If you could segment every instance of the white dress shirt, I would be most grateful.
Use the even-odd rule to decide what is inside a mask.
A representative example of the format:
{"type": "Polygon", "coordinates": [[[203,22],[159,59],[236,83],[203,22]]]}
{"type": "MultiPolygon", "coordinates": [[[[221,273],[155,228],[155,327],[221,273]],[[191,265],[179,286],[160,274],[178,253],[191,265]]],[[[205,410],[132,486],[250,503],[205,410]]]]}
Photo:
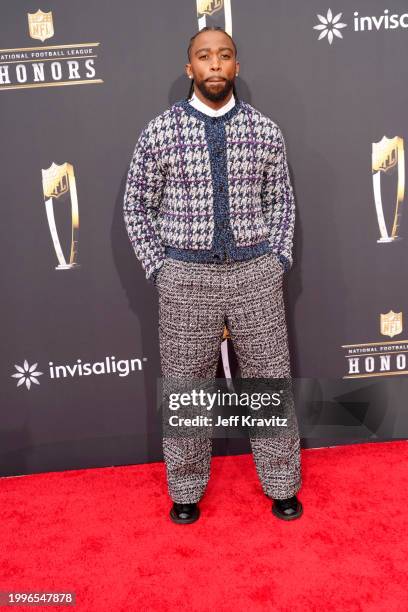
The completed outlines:
{"type": "Polygon", "coordinates": [[[210,116],[216,117],[227,113],[230,109],[234,107],[235,103],[235,98],[233,93],[228,102],[218,109],[214,109],[201,101],[196,95],[194,91],[193,94],[189,101],[190,104],[198,110],[210,116]]]}

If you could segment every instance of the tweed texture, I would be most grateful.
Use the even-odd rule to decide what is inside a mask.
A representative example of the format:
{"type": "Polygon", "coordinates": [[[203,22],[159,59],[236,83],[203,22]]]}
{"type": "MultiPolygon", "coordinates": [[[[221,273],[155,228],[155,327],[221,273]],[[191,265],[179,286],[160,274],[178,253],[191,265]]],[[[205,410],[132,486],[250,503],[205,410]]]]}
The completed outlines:
{"type": "Polygon", "coordinates": [[[211,117],[197,110],[186,99],[175,103],[172,107],[148,123],[138,139],[129,168],[124,199],[124,217],[127,230],[136,255],[144,268],[147,280],[155,279],[166,257],[204,262],[247,259],[270,252],[276,255],[284,269],[288,269],[292,263],[292,246],[295,215],[294,198],[286,158],[285,142],[281,131],[276,123],[246,102],[237,99],[235,106],[221,117],[211,117]]]}
{"type": "MultiPolygon", "coordinates": [[[[282,286],[283,270],[274,254],[269,253],[247,261],[232,261],[219,264],[207,264],[167,259],[157,278],[159,301],[159,330],[161,365],[163,379],[176,379],[215,378],[224,326],[227,323],[237,356],[243,378],[290,378],[290,366],[282,286]]],[[[198,436],[189,438],[163,437],[163,448],[170,497],[177,503],[191,503],[199,501],[204,493],[210,474],[211,438],[198,436]]],[[[293,496],[300,487],[300,440],[295,416],[293,430],[285,437],[250,439],[257,472],[265,494],[272,498],[281,499],[293,496]]]]}

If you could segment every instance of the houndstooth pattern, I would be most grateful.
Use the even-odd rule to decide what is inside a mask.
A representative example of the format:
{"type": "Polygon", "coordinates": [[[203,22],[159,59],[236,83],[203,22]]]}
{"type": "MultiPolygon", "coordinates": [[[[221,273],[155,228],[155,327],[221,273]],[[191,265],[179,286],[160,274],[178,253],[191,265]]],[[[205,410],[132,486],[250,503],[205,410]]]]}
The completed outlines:
{"type": "MultiPolygon", "coordinates": [[[[215,378],[224,326],[226,321],[234,345],[243,378],[290,378],[290,365],[282,285],[283,270],[274,254],[266,254],[248,261],[217,264],[204,264],[167,259],[157,281],[159,296],[159,333],[162,376],[164,380],[210,379],[215,378]]],[[[178,503],[193,503],[201,500],[210,476],[211,439],[207,437],[163,437],[163,448],[170,498],[178,503]]],[[[292,429],[286,437],[250,438],[257,472],[265,494],[274,499],[282,499],[293,496],[301,486],[300,461],[300,441],[295,416],[292,429]]]]}
{"type": "Polygon", "coordinates": [[[267,239],[274,254],[285,260],[288,269],[292,262],[292,247],[295,211],[294,198],[288,171],[284,138],[276,123],[246,102],[238,100],[231,111],[215,119],[197,112],[186,100],[182,100],[148,123],[138,139],[129,168],[124,199],[124,217],[127,230],[136,255],[141,262],[148,279],[156,273],[166,258],[165,247],[200,250],[211,250],[214,238],[214,200],[218,189],[228,194],[229,221],[236,247],[254,246],[267,239]],[[211,171],[211,161],[216,168],[217,159],[210,157],[216,155],[217,146],[226,147],[227,170],[221,181],[215,179],[211,171]],[[206,129],[206,125],[217,126],[222,122],[225,132],[218,144],[218,130],[206,129]],[[209,148],[209,133],[215,140],[209,148]]]}

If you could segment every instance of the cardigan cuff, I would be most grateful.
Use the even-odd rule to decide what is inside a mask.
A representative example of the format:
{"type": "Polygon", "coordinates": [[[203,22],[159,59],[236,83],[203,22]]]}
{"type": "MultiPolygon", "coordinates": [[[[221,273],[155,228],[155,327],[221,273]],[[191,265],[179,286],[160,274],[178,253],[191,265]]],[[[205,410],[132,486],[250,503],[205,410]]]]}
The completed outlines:
{"type": "Polygon", "coordinates": [[[278,256],[279,261],[283,268],[284,272],[286,272],[290,269],[291,265],[289,260],[284,255],[280,254],[278,256]]]}
{"type": "Polygon", "coordinates": [[[156,285],[156,283],[158,275],[159,274],[164,263],[165,259],[163,259],[160,263],[160,264],[150,275],[147,279],[150,284],[156,285]]]}

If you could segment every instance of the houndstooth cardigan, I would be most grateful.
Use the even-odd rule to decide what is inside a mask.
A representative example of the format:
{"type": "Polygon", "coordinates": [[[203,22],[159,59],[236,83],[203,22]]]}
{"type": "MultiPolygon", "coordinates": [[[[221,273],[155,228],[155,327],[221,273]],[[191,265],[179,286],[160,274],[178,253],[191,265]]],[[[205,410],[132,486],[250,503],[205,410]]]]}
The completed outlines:
{"type": "Polygon", "coordinates": [[[294,198],[288,170],[284,138],[276,123],[246,102],[237,99],[234,107],[222,116],[212,117],[194,108],[187,99],[183,99],[149,122],[138,139],[129,168],[124,199],[124,216],[126,228],[136,255],[145,270],[146,278],[153,282],[166,257],[205,262],[220,262],[228,258],[235,260],[248,259],[272,251],[286,271],[292,265],[292,248],[295,214],[294,198]]]}

